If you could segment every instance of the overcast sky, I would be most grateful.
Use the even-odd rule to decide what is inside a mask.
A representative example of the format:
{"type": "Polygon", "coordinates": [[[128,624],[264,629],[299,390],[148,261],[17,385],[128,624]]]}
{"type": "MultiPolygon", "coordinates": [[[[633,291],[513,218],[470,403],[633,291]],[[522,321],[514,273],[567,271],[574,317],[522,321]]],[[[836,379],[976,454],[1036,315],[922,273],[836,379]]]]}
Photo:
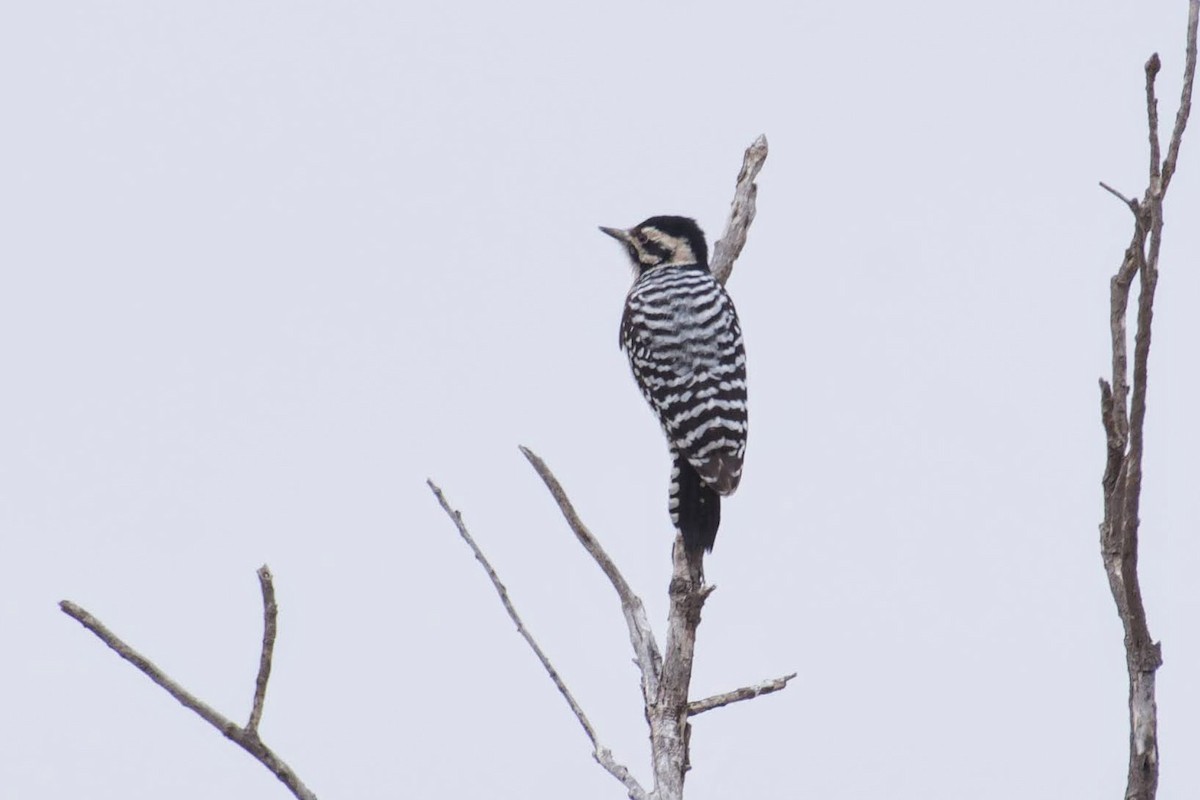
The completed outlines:
{"type": "MultiPolygon", "coordinates": [[[[744,148],[761,132],[771,141],[754,228],[730,282],[748,348],[751,432],[743,485],[729,501],[707,574],[719,588],[704,610],[692,693],[697,697],[796,670],[800,677],[784,692],[695,720],[689,798],[1115,798],[1124,784],[1127,738],[1122,635],[1097,552],[1104,453],[1096,379],[1108,369],[1108,281],[1128,241],[1131,217],[1096,181],[1140,196],[1147,164],[1142,62],[1160,50],[1164,127],[1178,103],[1186,2],[1173,2],[833,3],[11,3],[0,12],[0,264],[0,753],[0,796],[13,799],[286,797],[276,779],[57,610],[61,598],[81,603],[189,688],[238,721],[247,715],[262,623],[256,567],[270,563],[281,604],[280,635],[262,734],[322,798],[621,798],[423,481],[439,481],[507,583],[513,599],[617,757],[648,781],[646,733],[625,628],[612,590],[575,542],[516,445],[541,453],[664,628],[669,542],[666,447],[616,345],[629,269],[621,249],[595,229],[665,213],[692,215],[719,236],[744,148]]],[[[1141,565],[1152,633],[1165,643],[1159,687],[1163,797],[1189,797],[1200,784],[1200,421],[1200,129],[1191,130],[1169,198],[1152,356],[1141,565]]]]}

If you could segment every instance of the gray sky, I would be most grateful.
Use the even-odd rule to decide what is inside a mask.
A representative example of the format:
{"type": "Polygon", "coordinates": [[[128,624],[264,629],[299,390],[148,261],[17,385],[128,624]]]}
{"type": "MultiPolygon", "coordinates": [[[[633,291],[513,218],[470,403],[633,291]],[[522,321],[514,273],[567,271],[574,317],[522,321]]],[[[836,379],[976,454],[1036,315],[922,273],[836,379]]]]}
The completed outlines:
{"type": "MultiPolygon", "coordinates": [[[[255,568],[266,561],[276,574],[282,626],[262,734],[322,798],[619,798],[621,788],[591,761],[586,740],[423,483],[431,475],[455,502],[607,744],[644,779],[646,744],[633,665],[615,596],[567,530],[516,445],[540,452],[646,601],[661,633],[669,555],[666,448],[617,348],[617,326],[630,275],[622,253],[596,225],[631,225],[654,213],[688,213],[719,235],[744,147],[761,131],[771,143],[751,239],[729,283],[747,338],[752,427],[743,487],[724,505],[693,687],[698,696],[795,670],[801,675],[786,692],[696,720],[689,797],[1049,798],[1115,796],[1124,782],[1127,714],[1120,632],[1097,552],[1103,444],[1095,379],[1107,370],[1107,282],[1128,240],[1130,216],[1096,181],[1140,195],[1147,165],[1141,63],[1159,49],[1164,127],[1176,113],[1186,3],[593,4],[17,3],[0,10],[2,281],[0,292],[0,620],[0,796],[15,798],[285,797],[275,779],[56,610],[63,597],[81,603],[196,693],[239,720],[247,714],[261,625],[255,568]]],[[[1192,129],[1169,199],[1152,364],[1142,566],[1152,631],[1165,642],[1160,691],[1163,797],[1188,797],[1200,783],[1200,521],[1197,344],[1200,340],[1200,133],[1192,129]]]]}

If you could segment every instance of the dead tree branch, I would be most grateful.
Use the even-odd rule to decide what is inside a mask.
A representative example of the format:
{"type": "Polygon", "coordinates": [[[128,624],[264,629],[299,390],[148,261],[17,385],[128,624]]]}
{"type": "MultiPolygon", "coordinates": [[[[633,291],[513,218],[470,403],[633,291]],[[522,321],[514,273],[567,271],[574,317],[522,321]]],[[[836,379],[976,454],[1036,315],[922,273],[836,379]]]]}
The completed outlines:
{"type": "Polygon", "coordinates": [[[529,449],[522,446],[520,450],[543,481],[579,542],[598,564],[614,588],[620,600],[640,675],[643,698],[648,705],[654,702],[657,695],[662,665],[662,659],[641,598],[634,593],[615,564],[580,519],[557,479],[543,461],[529,449]]]}
{"type": "Polygon", "coordinates": [[[790,673],[788,675],[760,682],[751,686],[742,687],[738,689],[688,703],[688,715],[693,716],[734,703],[755,698],[767,694],[779,691],[785,688],[790,681],[796,677],[797,673],[790,673]]]}
{"type": "Polygon", "coordinates": [[[794,674],[692,703],[688,701],[695,637],[701,605],[715,587],[703,586],[698,558],[691,562],[677,536],[673,553],[674,568],[669,591],[670,607],[666,653],[661,656],[642,603],[601,545],[579,517],[563,487],[543,460],[525,446],[520,449],[547,487],[576,538],[604,572],[620,599],[641,679],[645,713],[650,732],[654,787],[648,794],[624,766],[614,761],[610,751],[599,744],[595,731],[552,664],[528,632],[511,603],[506,590],[483,553],[467,531],[459,513],[450,507],[439,487],[429,481],[432,492],[484,568],[507,612],[576,716],[592,744],[596,761],[624,785],[632,800],[681,800],[688,763],[689,717],[717,707],[783,690],[794,674]]]}
{"type": "Polygon", "coordinates": [[[664,798],[682,798],[684,777],[690,768],[690,726],[688,722],[688,700],[694,660],[695,639],[704,603],[716,587],[704,585],[702,560],[704,552],[688,553],[681,535],[677,533],[672,552],[673,571],[669,589],[669,607],[663,675],[655,703],[648,711],[656,776],[656,787],[664,798]]]}
{"type": "MultiPolygon", "coordinates": [[[[665,648],[661,653],[648,621],[643,601],[635,594],[615,564],[578,515],[562,486],[541,458],[523,446],[520,450],[545,484],[578,541],[598,565],[615,590],[620,601],[639,673],[645,716],[649,727],[654,789],[647,794],[624,766],[614,763],[610,753],[598,744],[594,730],[555,670],[524,627],[508,599],[507,592],[462,523],[461,516],[449,507],[440,489],[430,482],[430,488],[488,573],[508,613],[579,720],[592,743],[596,760],[623,783],[631,798],[639,800],[682,800],[684,781],[689,765],[690,716],[718,707],[782,690],[795,674],[692,703],[689,699],[696,634],[703,604],[716,587],[704,585],[702,553],[688,554],[677,531],[672,552],[672,574],[669,586],[669,612],[665,648]]],[[[744,246],[756,209],[756,178],[768,154],[766,136],[759,136],[746,151],[737,181],[729,219],[722,238],[715,243],[710,270],[724,284],[744,246]]]]}
{"type": "Polygon", "coordinates": [[[676,798],[682,796],[683,780],[688,767],[688,700],[696,631],[700,618],[700,608],[714,588],[703,585],[700,555],[690,559],[678,535],[673,550],[673,576],[669,587],[670,607],[665,661],[660,655],[640,598],[634,594],[617,568],[579,518],[559,482],[543,461],[528,448],[520,447],[522,452],[546,485],[578,540],[600,565],[620,597],[640,673],[647,720],[650,728],[651,746],[655,777],[654,798],[676,798]]]}
{"type": "MultiPolygon", "coordinates": [[[[561,485],[546,464],[528,448],[522,447],[522,452],[546,485],[577,538],[606,574],[620,597],[642,682],[646,718],[650,730],[651,754],[655,782],[651,800],[677,800],[682,797],[684,778],[689,767],[689,717],[694,713],[688,701],[696,632],[703,603],[716,587],[703,585],[700,556],[689,558],[680,536],[676,537],[673,552],[673,571],[669,589],[670,608],[665,653],[661,658],[652,632],[647,622],[642,601],[630,588],[618,570],[580,519],[561,485]],[[649,676],[656,671],[657,686],[649,676]]],[[[783,689],[790,676],[779,685],[756,693],[726,700],[719,705],[783,689]]]]}
{"type": "Polygon", "coordinates": [[[261,720],[267,687],[272,665],[273,651],[277,630],[278,607],[276,603],[272,575],[265,563],[257,572],[263,599],[264,619],[263,643],[261,648],[259,669],[256,679],[251,711],[246,730],[256,732],[261,720]]]}
{"type": "Polygon", "coordinates": [[[250,719],[246,726],[239,726],[190,693],[149,660],[118,637],[96,618],[80,606],[65,600],[60,602],[61,610],[84,626],[121,657],[130,663],[187,708],[194,712],[270,770],[299,800],[316,800],[316,795],[306,787],[293,770],[260,739],[257,728],[261,717],[276,635],[277,608],[274,601],[273,577],[265,564],[258,571],[264,602],[264,635],[250,719]]]}
{"type": "Polygon", "coordinates": [[[1134,231],[1119,268],[1110,283],[1110,334],[1112,353],[1112,382],[1100,379],[1102,420],[1106,434],[1107,456],[1103,479],[1104,513],[1100,528],[1101,552],[1110,587],[1123,627],[1129,685],[1130,732],[1126,800],[1153,800],[1157,790],[1159,767],[1155,689],[1156,671],[1162,665],[1161,648],[1150,634],[1137,571],[1139,528],[1139,515],[1150,342],[1163,224],[1163,206],[1166,190],[1175,172],[1182,138],[1188,120],[1197,55],[1197,24],[1200,0],[1190,0],[1182,97],[1164,161],[1161,157],[1155,81],[1162,64],[1156,52],[1145,64],[1145,87],[1150,158],[1148,184],[1139,203],[1101,183],[1102,187],[1122,200],[1135,213],[1134,231]],[[1140,276],[1131,391],[1128,364],[1126,322],[1133,276],[1140,276]]]}
{"type": "Polygon", "coordinates": [[[488,560],[466,528],[461,513],[450,506],[441,489],[430,480],[426,481],[442,508],[454,524],[460,535],[470,548],[495,588],[506,611],[515,624],[519,633],[530,647],[580,723],[593,747],[593,756],[596,761],[625,786],[631,800],[646,800],[645,791],[625,766],[616,762],[610,750],[600,744],[594,729],[584,712],[549,659],[525,626],[508,596],[507,590],[488,560]]]}
{"type": "Polygon", "coordinates": [[[731,212],[722,237],[715,243],[709,271],[724,285],[732,272],[734,263],[741,253],[746,241],[749,228],[755,218],[757,187],[755,180],[768,155],[768,146],[765,134],[760,134],[744,153],[743,164],[737,178],[734,198],[731,204],[731,212]]]}
{"type": "Polygon", "coordinates": [[[1103,181],[1099,182],[1100,187],[1120,200],[1131,209],[1135,216],[1138,212],[1138,205],[1137,201],[1128,198],[1123,194],[1103,181]]]}

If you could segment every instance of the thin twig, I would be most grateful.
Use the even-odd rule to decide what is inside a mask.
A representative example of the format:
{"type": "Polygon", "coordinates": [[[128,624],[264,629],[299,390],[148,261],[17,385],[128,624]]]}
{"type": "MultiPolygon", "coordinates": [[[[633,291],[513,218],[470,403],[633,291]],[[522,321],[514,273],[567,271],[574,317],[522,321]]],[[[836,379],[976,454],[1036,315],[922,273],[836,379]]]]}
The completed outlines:
{"type": "Polygon", "coordinates": [[[293,770],[260,739],[255,729],[239,726],[193,695],[172,679],[148,659],[123,641],[86,610],[71,601],[60,601],[61,610],[84,626],[121,657],[130,663],[187,708],[194,712],[270,770],[292,793],[298,800],[316,800],[316,795],[306,787],[293,770]]]}
{"type": "Polygon", "coordinates": [[[689,702],[687,712],[689,716],[695,716],[710,710],[779,691],[785,688],[790,680],[796,677],[797,673],[792,673],[782,677],[766,680],[754,685],[744,687],[728,692],[708,697],[698,701],[689,702]]]}
{"type": "Polygon", "coordinates": [[[1162,170],[1162,191],[1164,194],[1175,172],[1182,139],[1190,114],[1194,79],[1197,63],[1197,40],[1198,18],[1200,14],[1200,2],[1192,0],[1189,4],[1189,15],[1187,27],[1186,50],[1183,84],[1181,91],[1181,100],[1162,170]]]}
{"type": "Polygon", "coordinates": [[[251,713],[246,727],[247,731],[256,732],[261,720],[267,687],[272,666],[273,652],[277,631],[277,618],[278,612],[273,584],[273,576],[265,563],[257,572],[262,593],[264,617],[264,627],[259,669],[256,678],[251,713]]]}
{"type": "Polygon", "coordinates": [[[728,280],[735,262],[745,245],[749,228],[755,218],[757,186],[754,182],[768,155],[768,144],[764,134],[757,137],[744,153],[743,164],[738,175],[729,218],[722,236],[714,245],[710,266],[711,273],[723,284],[728,280]]]}
{"type": "Polygon", "coordinates": [[[1138,212],[1138,202],[1129,198],[1105,182],[1099,180],[1099,186],[1119,199],[1136,215],[1138,212]]]}
{"type": "Polygon", "coordinates": [[[517,631],[526,641],[577,718],[594,747],[598,747],[598,741],[592,725],[557,671],[524,624],[511,601],[506,588],[484,554],[468,531],[462,519],[461,513],[451,507],[440,488],[430,480],[426,481],[441,506],[455,525],[460,535],[471,549],[476,559],[480,563],[498,594],[504,608],[517,627],[517,631]]]}
{"type": "Polygon", "coordinates": [[[601,745],[589,720],[557,671],[524,624],[508,596],[507,590],[488,560],[466,528],[461,513],[450,506],[441,489],[431,480],[427,480],[428,485],[442,508],[449,517],[483,568],[498,594],[504,608],[516,626],[518,631],[532,650],[579,722],[593,747],[593,756],[598,763],[623,784],[632,800],[646,800],[645,792],[626,767],[615,761],[610,750],[601,745]]]}
{"type": "Polygon", "coordinates": [[[1153,53],[1144,66],[1146,102],[1147,106],[1150,166],[1149,171],[1151,186],[1155,187],[1160,181],[1161,155],[1158,125],[1157,100],[1155,90],[1155,84],[1156,78],[1161,68],[1161,61],[1158,53],[1153,53]]]}
{"type": "Polygon", "coordinates": [[[662,666],[662,659],[641,598],[634,592],[613,561],[579,517],[561,485],[544,461],[527,447],[521,446],[520,450],[545,484],[577,539],[597,563],[614,588],[619,598],[642,681],[643,696],[646,703],[652,703],[657,695],[662,666]]]}

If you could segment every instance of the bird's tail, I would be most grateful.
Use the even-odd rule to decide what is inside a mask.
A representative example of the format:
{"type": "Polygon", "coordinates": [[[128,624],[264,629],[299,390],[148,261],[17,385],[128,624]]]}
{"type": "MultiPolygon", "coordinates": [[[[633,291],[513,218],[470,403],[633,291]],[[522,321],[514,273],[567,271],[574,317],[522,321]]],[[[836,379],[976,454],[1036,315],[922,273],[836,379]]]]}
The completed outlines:
{"type": "Polygon", "coordinates": [[[673,523],[682,535],[686,551],[696,553],[702,549],[711,553],[720,521],[720,495],[704,483],[697,472],[684,456],[676,454],[672,474],[669,498],[669,507],[673,523]]]}

